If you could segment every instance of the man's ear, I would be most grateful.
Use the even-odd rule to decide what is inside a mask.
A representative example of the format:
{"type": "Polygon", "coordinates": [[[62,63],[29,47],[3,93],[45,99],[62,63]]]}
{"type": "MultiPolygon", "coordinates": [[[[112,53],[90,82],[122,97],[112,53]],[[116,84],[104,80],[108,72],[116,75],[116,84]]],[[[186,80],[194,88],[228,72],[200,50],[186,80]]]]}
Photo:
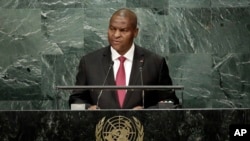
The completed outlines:
{"type": "Polygon", "coordinates": [[[138,34],[139,30],[139,28],[136,28],[134,32],[134,38],[136,38],[138,34]]]}

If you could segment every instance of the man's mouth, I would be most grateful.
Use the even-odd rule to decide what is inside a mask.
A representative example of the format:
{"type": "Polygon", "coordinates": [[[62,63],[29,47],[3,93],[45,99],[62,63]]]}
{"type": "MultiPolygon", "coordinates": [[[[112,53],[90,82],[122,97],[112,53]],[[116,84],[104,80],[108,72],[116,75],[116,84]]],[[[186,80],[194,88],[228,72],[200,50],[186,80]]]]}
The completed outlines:
{"type": "Polygon", "coordinates": [[[120,44],[121,41],[113,40],[113,43],[116,44],[120,44]]]}

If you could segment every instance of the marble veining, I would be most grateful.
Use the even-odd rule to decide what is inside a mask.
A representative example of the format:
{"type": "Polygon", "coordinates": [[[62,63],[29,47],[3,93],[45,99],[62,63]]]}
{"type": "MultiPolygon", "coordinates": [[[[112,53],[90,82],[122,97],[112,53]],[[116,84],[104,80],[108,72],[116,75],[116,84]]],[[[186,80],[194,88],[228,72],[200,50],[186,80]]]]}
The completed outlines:
{"type": "Polygon", "coordinates": [[[136,1],[132,0],[55,0],[0,0],[0,7],[0,109],[5,110],[33,110],[68,109],[67,99],[71,91],[62,91],[58,92],[54,87],[58,85],[73,85],[75,81],[75,77],[79,60],[81,56],[94,50],[108,45],[107,39],[107,31],[109,18],[114,11],[122,7],[128,7],[135,11],[138,16],[140,29],[139,34],[136,40],[137,44],[142,46],[165,57],[169,66],[169,71],[175,85],[182,85],[185,87],[182,92],[176,92],[181,99],[181,93],[184,95],[185,108],[249,108],[250,104],[250,77],[249,73],[250,69],[249,65],[250,59],[250,0],[187,0],[140,0],[136,1]]]}

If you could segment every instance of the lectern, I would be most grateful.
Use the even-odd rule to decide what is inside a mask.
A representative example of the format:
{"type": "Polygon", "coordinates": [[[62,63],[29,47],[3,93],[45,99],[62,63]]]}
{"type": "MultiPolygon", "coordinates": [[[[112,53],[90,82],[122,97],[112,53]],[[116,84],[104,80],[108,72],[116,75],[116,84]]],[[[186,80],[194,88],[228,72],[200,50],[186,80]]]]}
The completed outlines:
{"type": "MultiPolygon", "coordinates": [[[[66,141],[112,141],[116,140],[137,141],[191,141],[195,140],[210,141],[223,141],[235,138],[235,140],[245,141],[245,137],[239,136],[234,137],[234,133],[238,130],[231,127],[243,127],[241,125],[249,127],[250,119],[250,109],[246,108],[236,109],[189,109],[183,108],[185,109],[165,109],[133,110],[96,110],[92,111],[88,110],[80,111],[65,110],[31,111],[0,111],[0,140],[20,140],[24,141],[45,140],[49,140],[57,141],[61,140],[66,141]]],[[[110,86],[89,86],[85,87],[79,86],[58,86],[58,89],[70,90],[75,89],[115,89],[118,87],[110,86]]],[[[167,86],[130,86],[124,89],[167,89],[183,90],[183,87],[167,86]]]]}
{"type": "MultiPolygon", "coordinates": [[[[56,104],[57,102],[57,109],[59,108],[58,99],[59,97],[60,99],[60,90],[97,90],[101,91],[106,90],[116,90],[120,89],[133,90],[138,90],[142,91],[142,95],[144,95],[144,91],[149,90],[155,90],[170,91],[183,90],[184,88],[184,86],[177,86],[173,85],[169,86],[163,85],[137,85],[123,86],[119,86],[107,85],[103,86],[97,85],[89,85],[87,86],[56,86],[57,91],[58,90],[56,98],[57,99],[56,104]]],[[[181,104],[179,105],[183,105],[184,104],[183,97],[183,92],[181,92],[181,104]]]]}
{"type": "MultiPolygon", "coordinates": [[[[120,140],[133,141],[215,141],[229,141],[230,137],[231,125],[246,125],[250,123],[250,109],[184,109],[164,110],[159,109],[155,110],[97,110],[91,111],[87,110],[81,111],[62,110],[34,111],[0,111],[0,141],[7,141],[15,140],[24,141],[36,141],[40,140],[49,141],[112,141],[120,139],[120,140]]],[[[243,137],[238,137],[237,141],[245,141],[243,137]]]]}

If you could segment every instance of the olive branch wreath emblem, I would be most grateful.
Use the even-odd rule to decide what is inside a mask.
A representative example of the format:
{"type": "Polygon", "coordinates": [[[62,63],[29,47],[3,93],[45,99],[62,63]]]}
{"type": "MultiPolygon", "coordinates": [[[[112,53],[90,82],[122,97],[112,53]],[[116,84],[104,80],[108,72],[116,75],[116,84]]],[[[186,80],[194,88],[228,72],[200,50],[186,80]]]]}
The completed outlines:
{"type": "MultiPolygon", "coordinates": [[[[104,128],[103,126],[107,120],[108,122],[109,120],[110,119],[106,120],[105,121],[106,117],[104,117],[97,123],[95,131],[96,141],[105,141],[102,137],[103,128],[104,128]]],[[[140,122],[136,117],[132,117],[133,119],[134,124],[137,131],[137,137],[135,141],[143,141],[144,133],[144,128],[142,124],[140,122]]],[[[124,116],[114,116],[116,117],[111,117],[114,118],[121,118],[124,116]]]]}

